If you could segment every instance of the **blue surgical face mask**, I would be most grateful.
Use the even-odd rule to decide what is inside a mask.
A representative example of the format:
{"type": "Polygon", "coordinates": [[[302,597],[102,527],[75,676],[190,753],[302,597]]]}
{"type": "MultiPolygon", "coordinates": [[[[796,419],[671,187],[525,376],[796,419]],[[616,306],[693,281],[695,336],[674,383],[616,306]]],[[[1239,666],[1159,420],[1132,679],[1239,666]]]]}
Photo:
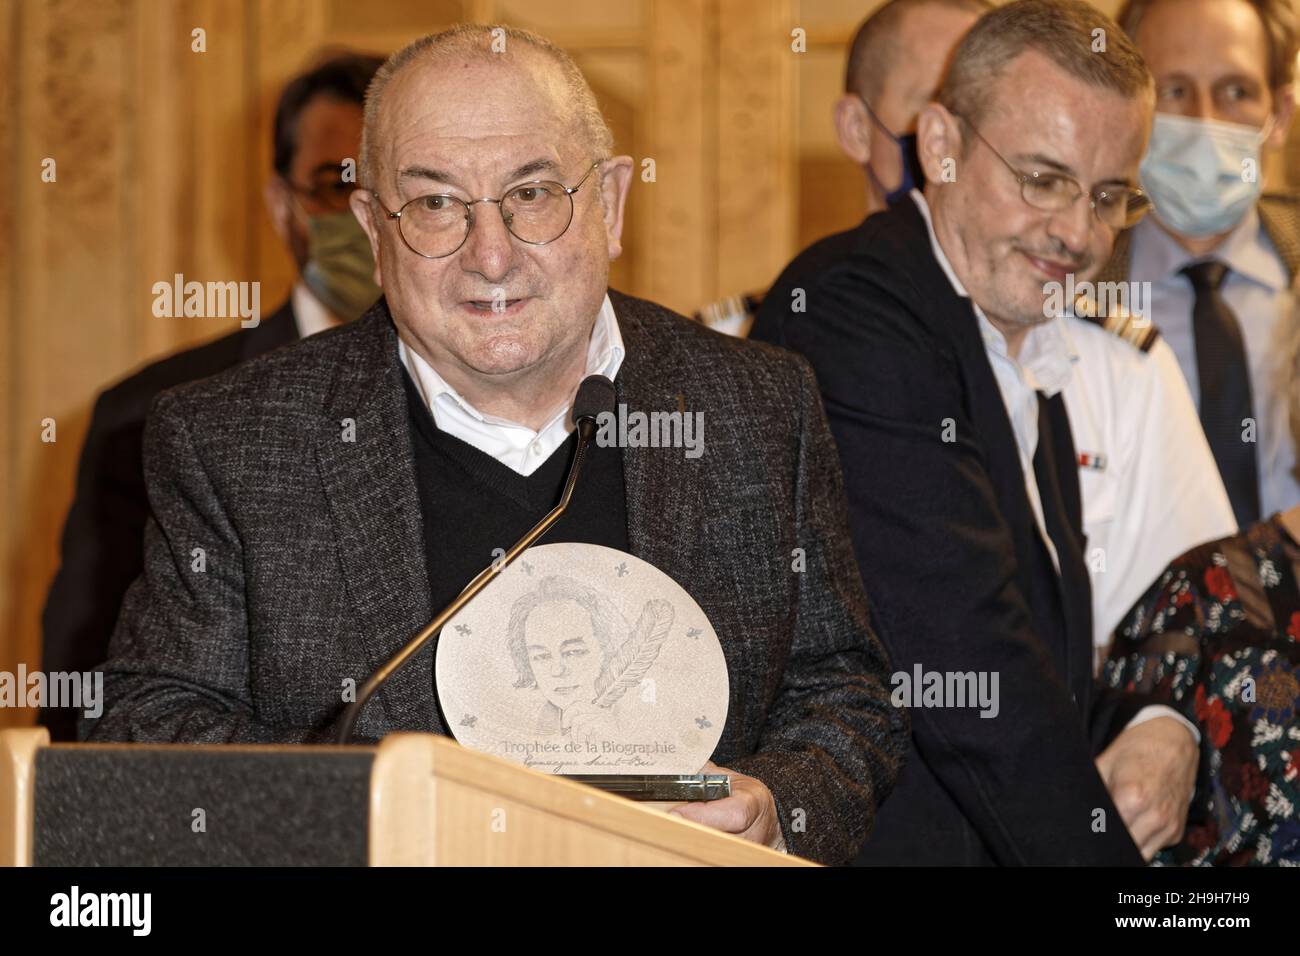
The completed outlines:
{"type": "Polygon", "coordinates": [[[902,179],[898,186],[892,190],[885,190],[868,163],[868,172],[884,194],[886,204],[891,206],[910,193],[913,188],[920,188],[924,186],[925,180],[919,157],[916,134],[905,134],[898,137],[881,122],[865,99],[859,95],[870,117],[880,129],[899,149],[900,163],[903,173],[902,179]]]}
{"type": "Polygon", "coordinates": [[[1141,185],[1154,204],[1154,215],[1172,231],[1190,237],[1217,235],[1231,230],[1257,202],[1261,191],[1260,148],[1272,130],[1272,119],[1263,130],[1243,125],[1157,113],[1147,154],[1140,167],[1141,185]]]}
{"type": "Polygon", "coordinates": [[[924,188],[925,178],[920,161],[916,133],[894,138],[900,149],[903,172],[903,179],[898,188],[886,194],[886,203],[891,205],[909,194],[913,188],[924,188]]]}

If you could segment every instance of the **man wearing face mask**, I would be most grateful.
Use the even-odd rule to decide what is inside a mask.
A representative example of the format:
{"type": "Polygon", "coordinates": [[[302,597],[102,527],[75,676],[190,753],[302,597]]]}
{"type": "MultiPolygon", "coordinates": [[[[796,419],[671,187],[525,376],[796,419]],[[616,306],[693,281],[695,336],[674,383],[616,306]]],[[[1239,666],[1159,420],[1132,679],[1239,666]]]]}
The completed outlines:
{"type": "Polygon", "coordinates": [[[1154,202],[1154,214],[1120,239],[1103,279],[1151,282],[1152,318],[1173,350],[1186,378],[1241,528],[1300,503],[1300,487],[1293,473],[1296,459],[1287,420],[1287,338],[1293,334],[1294,285],[1300,270],[1300,207],[1295,196],[1262,195],[1261,150],[1282,145],[1293,114],[1292,82],[1298,42],[1296,12],[1290,0],[1132,0],[1121,9],[1118,20],[1136,42],[1157,80],[1157,110],[1149,149],[1141,167],[1142,185],[1154,202]]]}
{"type": "MultiPolygon", "coordinates": [[[[277,232],[295,259],[300,275],[289,300],[258,324],[149,365],[99,395],[79,465],[75,498],[63,531],[60,568],[52,584],[43,614],[44,670],[85,672],[104,660],[123,595],[143,566],[142,537],[149,508],[141,462],[144,423],[149,403],[163,389],[216,374],[250,358],[359,316],[379,295],[369,241],[347,206],[356,176],[344,176],[344,162],[359,157],[364,93],[383,59],[359,54],[337,54],[291,81],[281,95],[274,119],[274,174],[265,189],[265,201],[277,232]]],[[[76,740],[76,711],[45,710],[40,717],[54,740],[76,740]]]]}
{"type": "Polygon", "coordinates": [[[934,97],[953,48],[980,15],[993,8],[986,0],[889,0],[861,24],[850,46],[845,74],[845,91],[835,103],[833,117],[840,148],[866,175],[866,215],[882,211],[925,184],[916,145],[916,119],[922,108],[934,97]]]}
{"type": "MultiPolygon", "coordinates": [[[[865,174],[866,216],[880,212],[924,183],[916,150],[915,124],[918,113],[935,93],[953,48],[978,17],[993,7],[985,0],[889,0],[862,22],[849,47],[845,76],[845,91],[834,103],[833,119],[841,149],[865,174]]],[[[754,334],[771,340],[780,327],[770,305],[766,311],[761,308],[762,294],[725,299],[702,310],[698,318],[725,333],[744,334],[754,323],[754,334]]],[[[861,226],[814,243],[791,263],[766,298],[788,301],[788,288],[799,283],[791,281],[839,257],[855,240],[861,226]]]]}
{"type": "Polygon", "coordinates": [[[301,275],[286,306],[300,338],[359,317],[381,294],[373,279],[374,261],[366,235],[349,209],[349,198],[356,184],[355,166],[348,175],[342,175],[342,161],[355,158],[360,141],[364,92],[383,58],[349,54],[327,62],[292,82],[283,93],[276,114],[274,174],[265,187],[265,201],[277,232],[294,257],[301,275]]]}

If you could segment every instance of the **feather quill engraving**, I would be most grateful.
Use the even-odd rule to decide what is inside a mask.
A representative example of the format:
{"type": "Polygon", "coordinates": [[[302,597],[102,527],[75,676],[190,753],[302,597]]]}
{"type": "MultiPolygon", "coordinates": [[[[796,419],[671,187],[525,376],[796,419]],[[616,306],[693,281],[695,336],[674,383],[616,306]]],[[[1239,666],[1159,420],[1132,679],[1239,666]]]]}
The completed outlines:
{"type": "Polygon", "coordinates": [[[648,600],[645,605],[634,630],[622,646],[606,672],[596,684],[596,698],[594,702],[597,706],[608,708],[620,699],[628,688],[637,686],[656,659],[667,636],[674,618],[674,612],[670,603],[663,600],[648,600]]]}

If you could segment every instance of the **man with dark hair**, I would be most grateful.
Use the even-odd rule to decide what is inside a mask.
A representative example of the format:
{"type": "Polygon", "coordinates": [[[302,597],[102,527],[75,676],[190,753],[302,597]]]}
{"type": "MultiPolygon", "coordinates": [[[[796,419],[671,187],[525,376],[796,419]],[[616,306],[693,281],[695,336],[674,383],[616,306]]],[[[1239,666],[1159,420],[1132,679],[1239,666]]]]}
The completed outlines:
{"type": "Polygon", "coordinates": [[[1152,317],[1173,350],[1193,396],[1239,524],[1244,529],[1265,517],[1300,504],[1296,449],[1289,435],[1287,339],[1300,269],[1300,198],[1293,194],[1262,194],[1261,151],[1283,145],[1294,113],[1293,81],[1298,42],[1297,15],[1291,0],[1130,0],[1117,17],[1146,59],[1156,79],[1156,115],[1150,146],[1141,168],[1142,184],[1154,202],[1154,214],[1120,238],[1102,279],[1148,283],[1152,289],[1152,317]]]}
{"type": "Polygon", "coordinates": [[[518,598],[513,606],[508,627],[507,645],[517,676],[515,689],[540,689],[544,702],[538,713],[538,732],[550,734],[573,733],[576,740],[585,739],[584,734],[599,732],[611,737],[616,719],[616,712],[596,706],[596,700],[612,680],[609,668],[627,634],[614,634],[617,610],[601,607],[602,598],[592,589],[568,577],[553,575],[543,579],[536,589],[518,598]]]}
{"type": "Polygon", "coordinates": [[[537,679],[531,663],[526,637],[528,617],[538,608],[570,602],[579,607],[589,618],[591,633],[597,644],[601,661],[613,657],[618,645],[626,635],[618,637],[613,633],[614,617],[601,609],[599,597],[594,590],[570,578],[554,575],[543,579],[536,589],[528,592],[515,601],[507,627],[507,645],[517,676],[515,688],[532,688],[537,686],[537,679]]]}
{"type": "MultiPolygon", "coordinates": [[[[290,298],[269,317],[220,339],[154,362],[99,395],[79,464],[75,496],[62,536],[61,565],[48,595],[43,617],[44,671],[86,671],[103,661],[125,590],[143,568],[142,539],[149,508],[141,460],[145,415],[150,402],[162,390],[189,381],[208,377],[247,359],[358,316],[380,294],[371,277],[373,262],[368,242],[348,208],[348,198],[355,185],[365,91],[383,58],[347,53],[334,55],[290,82],[281,95],[274,120],[274,174],[265,187],[265,201],[276,230],[295,260],[300,275],[290,298]]],[[[56,741],[76,740],[76,711],[44,710],[40,719],[56,741]]]]}
{"type": "Polygon", "coordinates": [[[384,59],[375,56],[347,54],[329,59],[289,83],[281,95],[274,120],[274,176],[266,183],[265,200],[276,230],[294,257],[302,278],[290,303],[301,337],[358,317],[381,293],[372,280],[373,261],[365,236],[349,210],[348,199],[356,184],[362,114],[365,92],[384,59]]]}
{"type": "Polygon", "coordinates": [[[1085,379],[1092,407],[1131,428],[1114,452],[1139,463],[1145,490],[1153,463],[1130,452],[1160,437],[1131,427],[1151,415],[1154,429],[1191,425],[1191,448],[1198,433],[1186,393],[1166,388],[1170,364],[1075,316],[1073,300],[1049,308],[1048,291],[1088,279],[1108,256],[1116,234],[1145,210],[1135,179],[1151,118],[1152,82],[1139,54],[1106,17],[1078,0],[1020,0],[984,15],[959,43],[938,97],[917,121],[925,190],[865,221],[855,244],[800,280],[807,310],[774,301],[783,341],[812,360],[845,469],[855,553],[895,666],[896,699],[912,706],[913,752],[861,858],[865,863],[1137,864],[1180,834],[1196,766],[1196,730],[1170,708],[1148,708],[1140,696],[1099,691],[1093,676],[1093,631],[1078,453],[1064,393],[1085,379]],[[943,688],[980,674],[999,683],[997,713],[984,713],[943,688]],[[1127,402],[1162,395],[1159,413],[1127,402]],[[1142,382],[1129,400],[1111,380],[1142,382]]]}

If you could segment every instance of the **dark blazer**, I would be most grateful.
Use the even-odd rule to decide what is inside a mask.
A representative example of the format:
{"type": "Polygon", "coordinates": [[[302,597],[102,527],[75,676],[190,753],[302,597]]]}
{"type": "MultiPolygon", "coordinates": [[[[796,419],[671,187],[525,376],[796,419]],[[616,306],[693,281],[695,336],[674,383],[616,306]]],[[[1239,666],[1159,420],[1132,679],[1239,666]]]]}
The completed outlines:
{"type": "MultiPolygon", "coordinates": [[[[164,389],[217,374],[245,360],[298,339],[292,306],[288,302],[259,324],[152,363],[101,394],[96,401],[79,464],[74,499],[63,530],[60,567],[52,583],[43,613],[44,671],[88,671],[104,661],[124,593],[143,568],[143,530],[149,510],[141,458],[145,418],[150,402],[164,389]]],[[[76,741],[76,711],[64,709],[42,711],[40,719],[56,741],[76,741]]]]}
{"type": "Polygon", "coordinates": [[[956,295],[933,254],[924,220],[912,201],[868,218],[858,229],[823,241],[794,263],[763,302],[754,334],[787,344],[807,356],[815,368],[844,466],[854,547],[880,629],[897,671],[991,672],[999,674],[1000,714],[986,720],[973,708],[913,708],[913,752],[863,854],[862,862],[916,864],[1141,863],[1141,859],[1094,766],[1093,754],[1136,710],[1135,700],[1094,693],[1089,598],[1074,451],[1061,397],[1049,402],[1054,440],[1039,447],[1054,454],[1055,474],[1068,524],[1058,577],[1036,531],[1013,431],[969,301],[956,295]],[[803,289],[806,312],[791,312],[794,289],[803,289]],[[1105,832],[1094,832],[1094,809],[1104,810],[1105,832]]]}
{"type": "MultiPolygon", "coordinates": [[[[382,299],[362,319],[157,398],[146,429],[145,468],[154,517],[146,527],[146,569],[127,594],[105,671],[105,710],[90,739],[219,742],[315,742],[333,740],[347,679],[359,684],[433,617],[402,369],[393,322],[382,299]],[[355,442],[341,440],[344,421],[354,423],[355,442]],[[197,547],[207,567],[193,571],[197,547]]],[[[849,541],[839,465],[808,365],[787,352],[714,334],[654,304],[610,293],[627,353],[616,379],[617,400],[634,409],[702,411],[707,428],[703,456],[691,461],[679,449],[623,449],[630,551],[664,570],[690,591],[717,629],[730,671],[730,708],[714,761],[761,779],[774,793],[789,850],[827,863],[852,860],[896,774],[907,740],[906,714],[889,704],[887,660],[875,636],[849,541]],[[805,549],[806,571],[791,570],[797,548],[805,549]]],[[[432,644],[384,686],[362,715],[358,733],[371,740],[400,729],[447,733],[434,696],[432,644]]]]}

